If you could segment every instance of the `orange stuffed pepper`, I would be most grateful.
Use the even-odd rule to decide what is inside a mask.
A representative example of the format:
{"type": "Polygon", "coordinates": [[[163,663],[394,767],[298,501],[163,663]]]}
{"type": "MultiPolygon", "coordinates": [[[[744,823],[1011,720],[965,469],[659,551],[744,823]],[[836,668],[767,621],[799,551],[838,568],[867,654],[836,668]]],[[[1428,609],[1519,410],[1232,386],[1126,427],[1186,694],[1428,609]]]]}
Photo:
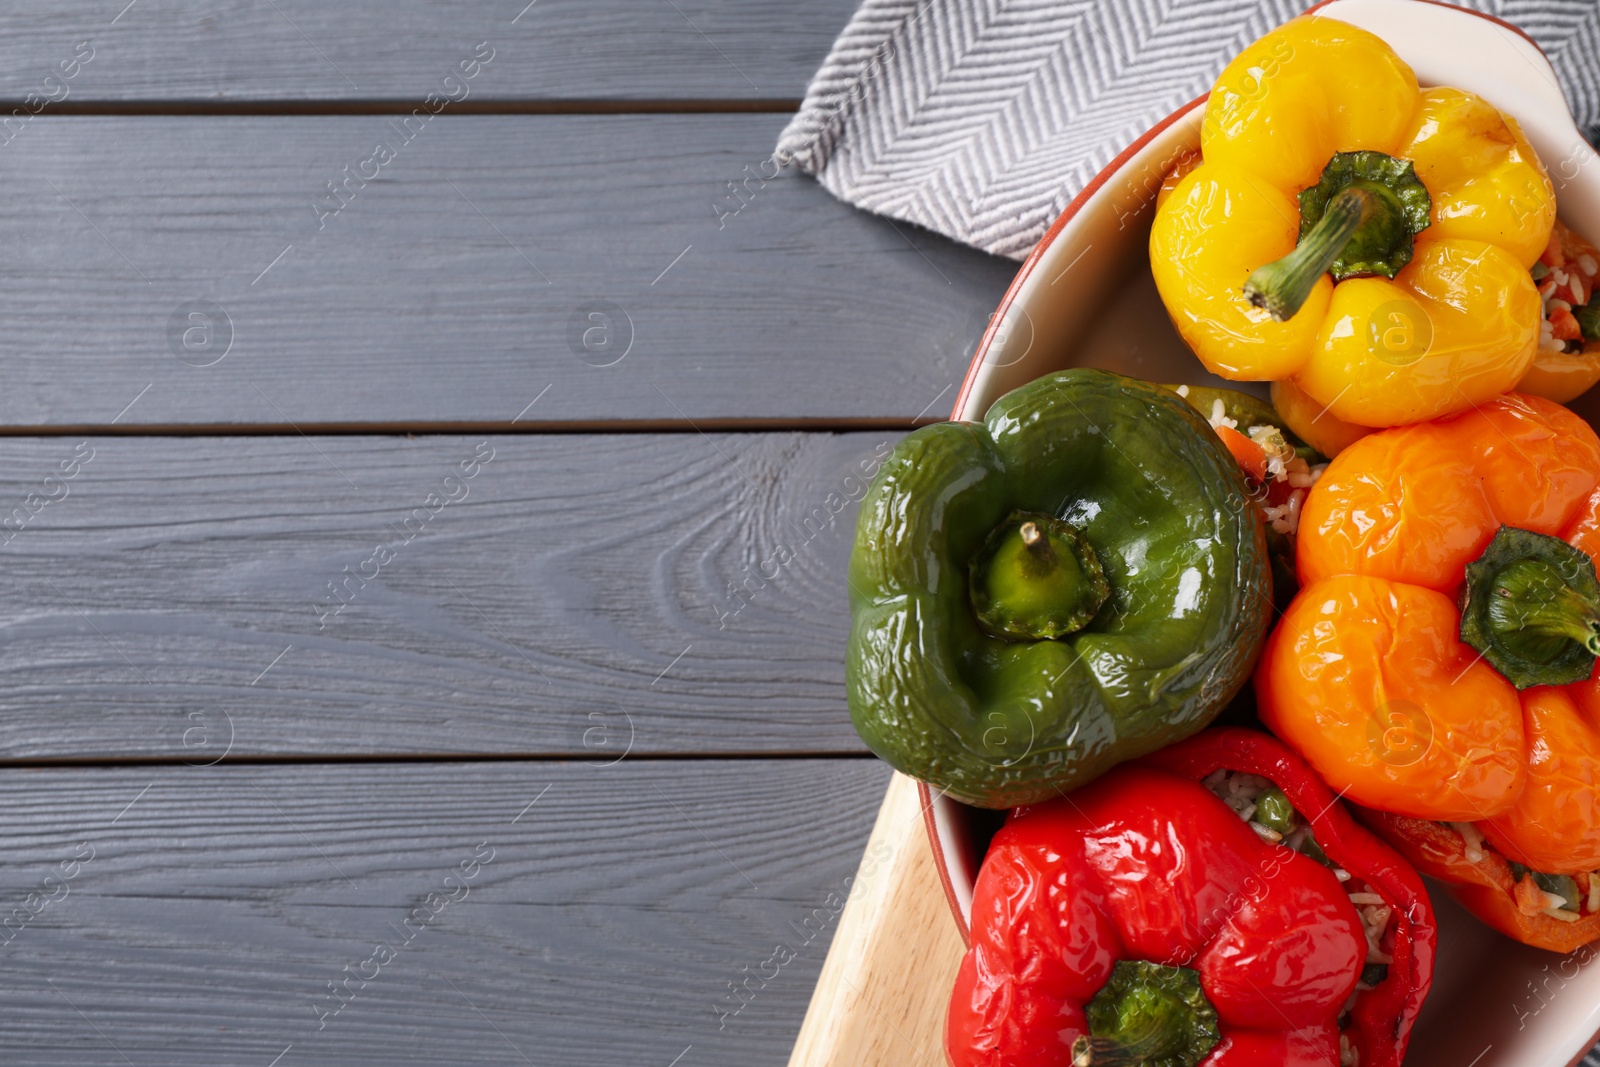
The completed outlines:
{"type": "Polygon", "coordinates": [[[1352,444],[1333,461],[1304,502],[1297,543],[1297,568],[1302,587],[1269,641],[1256,677],[1261,719],[1302,754],[1340,794],[1371,812],[1369,821],[1420,868],[1456,887],[1458,897],[1482,919],[1527,943],[1564,951],[1600,937],[1600,684],[1593,675],[1600,644],[1600,586],[1593,562],[1600,552],[1600,440],[1584,421],[1553,402],[1513,393],[1452,418],[1376,433],[1352,444]]]}

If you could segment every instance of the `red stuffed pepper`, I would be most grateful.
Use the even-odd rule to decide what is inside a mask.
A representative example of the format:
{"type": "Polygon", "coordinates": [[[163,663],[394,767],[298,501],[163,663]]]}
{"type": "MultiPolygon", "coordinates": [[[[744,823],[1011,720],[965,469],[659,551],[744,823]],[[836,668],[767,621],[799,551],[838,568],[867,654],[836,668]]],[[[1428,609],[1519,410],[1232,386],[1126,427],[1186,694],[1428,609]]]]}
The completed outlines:
{"type": "Polygon", "coordinates": [[[1399,856],[1351,819],[1305,763],[1276,740],[1253,730],[1213,729],[1111,773],[1066,797],[1014,812],[992,842],[975,887],[970,949],[958,973],[947,1020],[946,1045],[953,1067],[1198,1067],[1396,1067],[1432,978],[1436,930],[1421,878],[1399,856]]]}

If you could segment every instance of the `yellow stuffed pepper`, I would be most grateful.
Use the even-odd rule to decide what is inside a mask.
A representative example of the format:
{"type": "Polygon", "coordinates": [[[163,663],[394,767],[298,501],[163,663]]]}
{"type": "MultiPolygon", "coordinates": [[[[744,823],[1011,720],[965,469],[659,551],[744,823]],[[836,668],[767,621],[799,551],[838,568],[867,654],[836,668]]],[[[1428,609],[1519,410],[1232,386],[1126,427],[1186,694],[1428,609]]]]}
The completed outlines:
{"type": "Polygon", "coordinates": [[[1181,335],[1209,370],[1228,379],[1279,382],[1274,395],[1291,427],[1309,441],[1430,419],[1465,409],[1516,387],[1532,364],[1541,336],[1541,297],[1529,272],[1549,244],[1556,211],[1552,183],[1515,122],[1477,96],[1451,88],[1419,89],[1414,73],[1380,38],[1333,19],[1305,15],[1247,47],[1222,73],[1210,96],[1202,129],[1200,163],[1179,179],[1157,209],[1149,248],[1156,285],[1181,335]]]}

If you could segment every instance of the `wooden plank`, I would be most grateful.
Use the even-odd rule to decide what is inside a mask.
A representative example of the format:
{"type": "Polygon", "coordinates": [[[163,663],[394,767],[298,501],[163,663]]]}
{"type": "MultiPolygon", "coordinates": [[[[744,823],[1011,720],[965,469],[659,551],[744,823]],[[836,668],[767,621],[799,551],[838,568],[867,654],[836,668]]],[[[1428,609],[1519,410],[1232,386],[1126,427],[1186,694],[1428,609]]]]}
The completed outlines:
{"type": "Polygon", "coordinates": [[[5,916],[0,1041],[9,1064],[454,1064],[656,1065],[781,1064],[796,1031],[888,778],[887,768],[871,760],[632,763],[599,770],[576,763],[348,765],[28,771],[0,778],[0,915],[5,916]]]}
{"type": "Polygon", "coordinates": [[[843,206],[805,176],[760,177],[783,116],[439,116],[405,144],[393,118],[40,118],[0,153],[17,209],[0,215],[8,326],[0,340],[0,426],[280,426],[509,424],[531,396],[551,388],[524,424],[669,423],[752,420],[899,420],[947,412],[976,341],[1016,266],[843,206]],[[372,182],[329,192],[329,183],[359,169],[381,140],[397,151],[372,182]]]}
{"type": "Polygon", "coordinates": [[[46,7],[14,8],[0,14],[0,99],[21,102],[29,92],[47,99],[66,88],[65,101],[167,101],[420,100],[483,41],[495,49],[490,66],[472,83],[469,99],[526,100],[798,99],[855,7],[853,0],[789,4],[773,0],[679,0],[674,4],[629,0],[507,0],[489,5],[461,0],[350,0],[336,4],[287,0],[262,5],[246,0],[112,0],[61,0],[46,7]],[[89,41],[93,58],[71,78],[45,86],[46,75],[61,76],[79,41],[89,41]]]}
{"type": "Polygon", "coordinates": [[[943,1033],[947,1004],[964,947],[943,893],[923,823],[923,811],[916,781],[895,773],[885,796],[856,880],[864,888],[852,898],[841,916],[788,1067],[828,1067],[846,1062],[856,1067],[946,1067],[943,1033]]]}
{"type": "Polygon", "coordinates": [[[602,764],[626,753],[863,752],[845,713],[842,656],[849,623],[843,574],[865,479],[897,434],[689,434],[662,435],[0,439],[0,599],[11,606],[0,626],[0,759],[147,758],[207,762],[227,756],[465,753],[564,753],[602,764]]]}

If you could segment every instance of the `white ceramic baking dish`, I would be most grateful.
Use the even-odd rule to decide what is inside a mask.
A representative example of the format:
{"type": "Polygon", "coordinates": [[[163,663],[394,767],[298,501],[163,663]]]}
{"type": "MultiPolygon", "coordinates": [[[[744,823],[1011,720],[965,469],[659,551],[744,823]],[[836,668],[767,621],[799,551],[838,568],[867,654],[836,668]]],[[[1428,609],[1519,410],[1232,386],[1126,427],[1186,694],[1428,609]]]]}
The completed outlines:
{"type": "MultiPolygon", "coordinates": [[[[951,417],[977,421],[1001,395],[1046,373],[1072,366],[1100,367],[1156,381],[1216,384],[1172,330],[1147,267],[1148,232],[1156,193],[1174,160],[1198,147],[1203,97],[1167,117],[1116,157],[1063,212],[1020,269],[978,347],[951,417]]],[[[1440,924],[1438,965],[1431,995],[1414,1032],[1406,1063],[1415,1067],[1568,1067],[1580,1059],[1600,1034],[1600,950],[1564,957],[1520,945],[1482,926],[1435,886],[1433,896],[1440,924]]],[[[1339,19],[1381,36],[1414,68],[1422,85],[1449,85],[1475,91],[1517,119],[1552,176],[1562,220],[1592,239],[1600,238],[1600,159],[1576,129],[1550,64],[1532,41],[1504,21],[1427,0],[1332,0],[1313,9],[1314,17],[1339,19]]],[[[977,868],[996,819],[941,796],[924,795],[928,827],[942,880],[964,938],[977,868]]],[[[1600,403],[1591,399],[1572,405],[1594,424],[1600,416],[1600,403]]]]}

